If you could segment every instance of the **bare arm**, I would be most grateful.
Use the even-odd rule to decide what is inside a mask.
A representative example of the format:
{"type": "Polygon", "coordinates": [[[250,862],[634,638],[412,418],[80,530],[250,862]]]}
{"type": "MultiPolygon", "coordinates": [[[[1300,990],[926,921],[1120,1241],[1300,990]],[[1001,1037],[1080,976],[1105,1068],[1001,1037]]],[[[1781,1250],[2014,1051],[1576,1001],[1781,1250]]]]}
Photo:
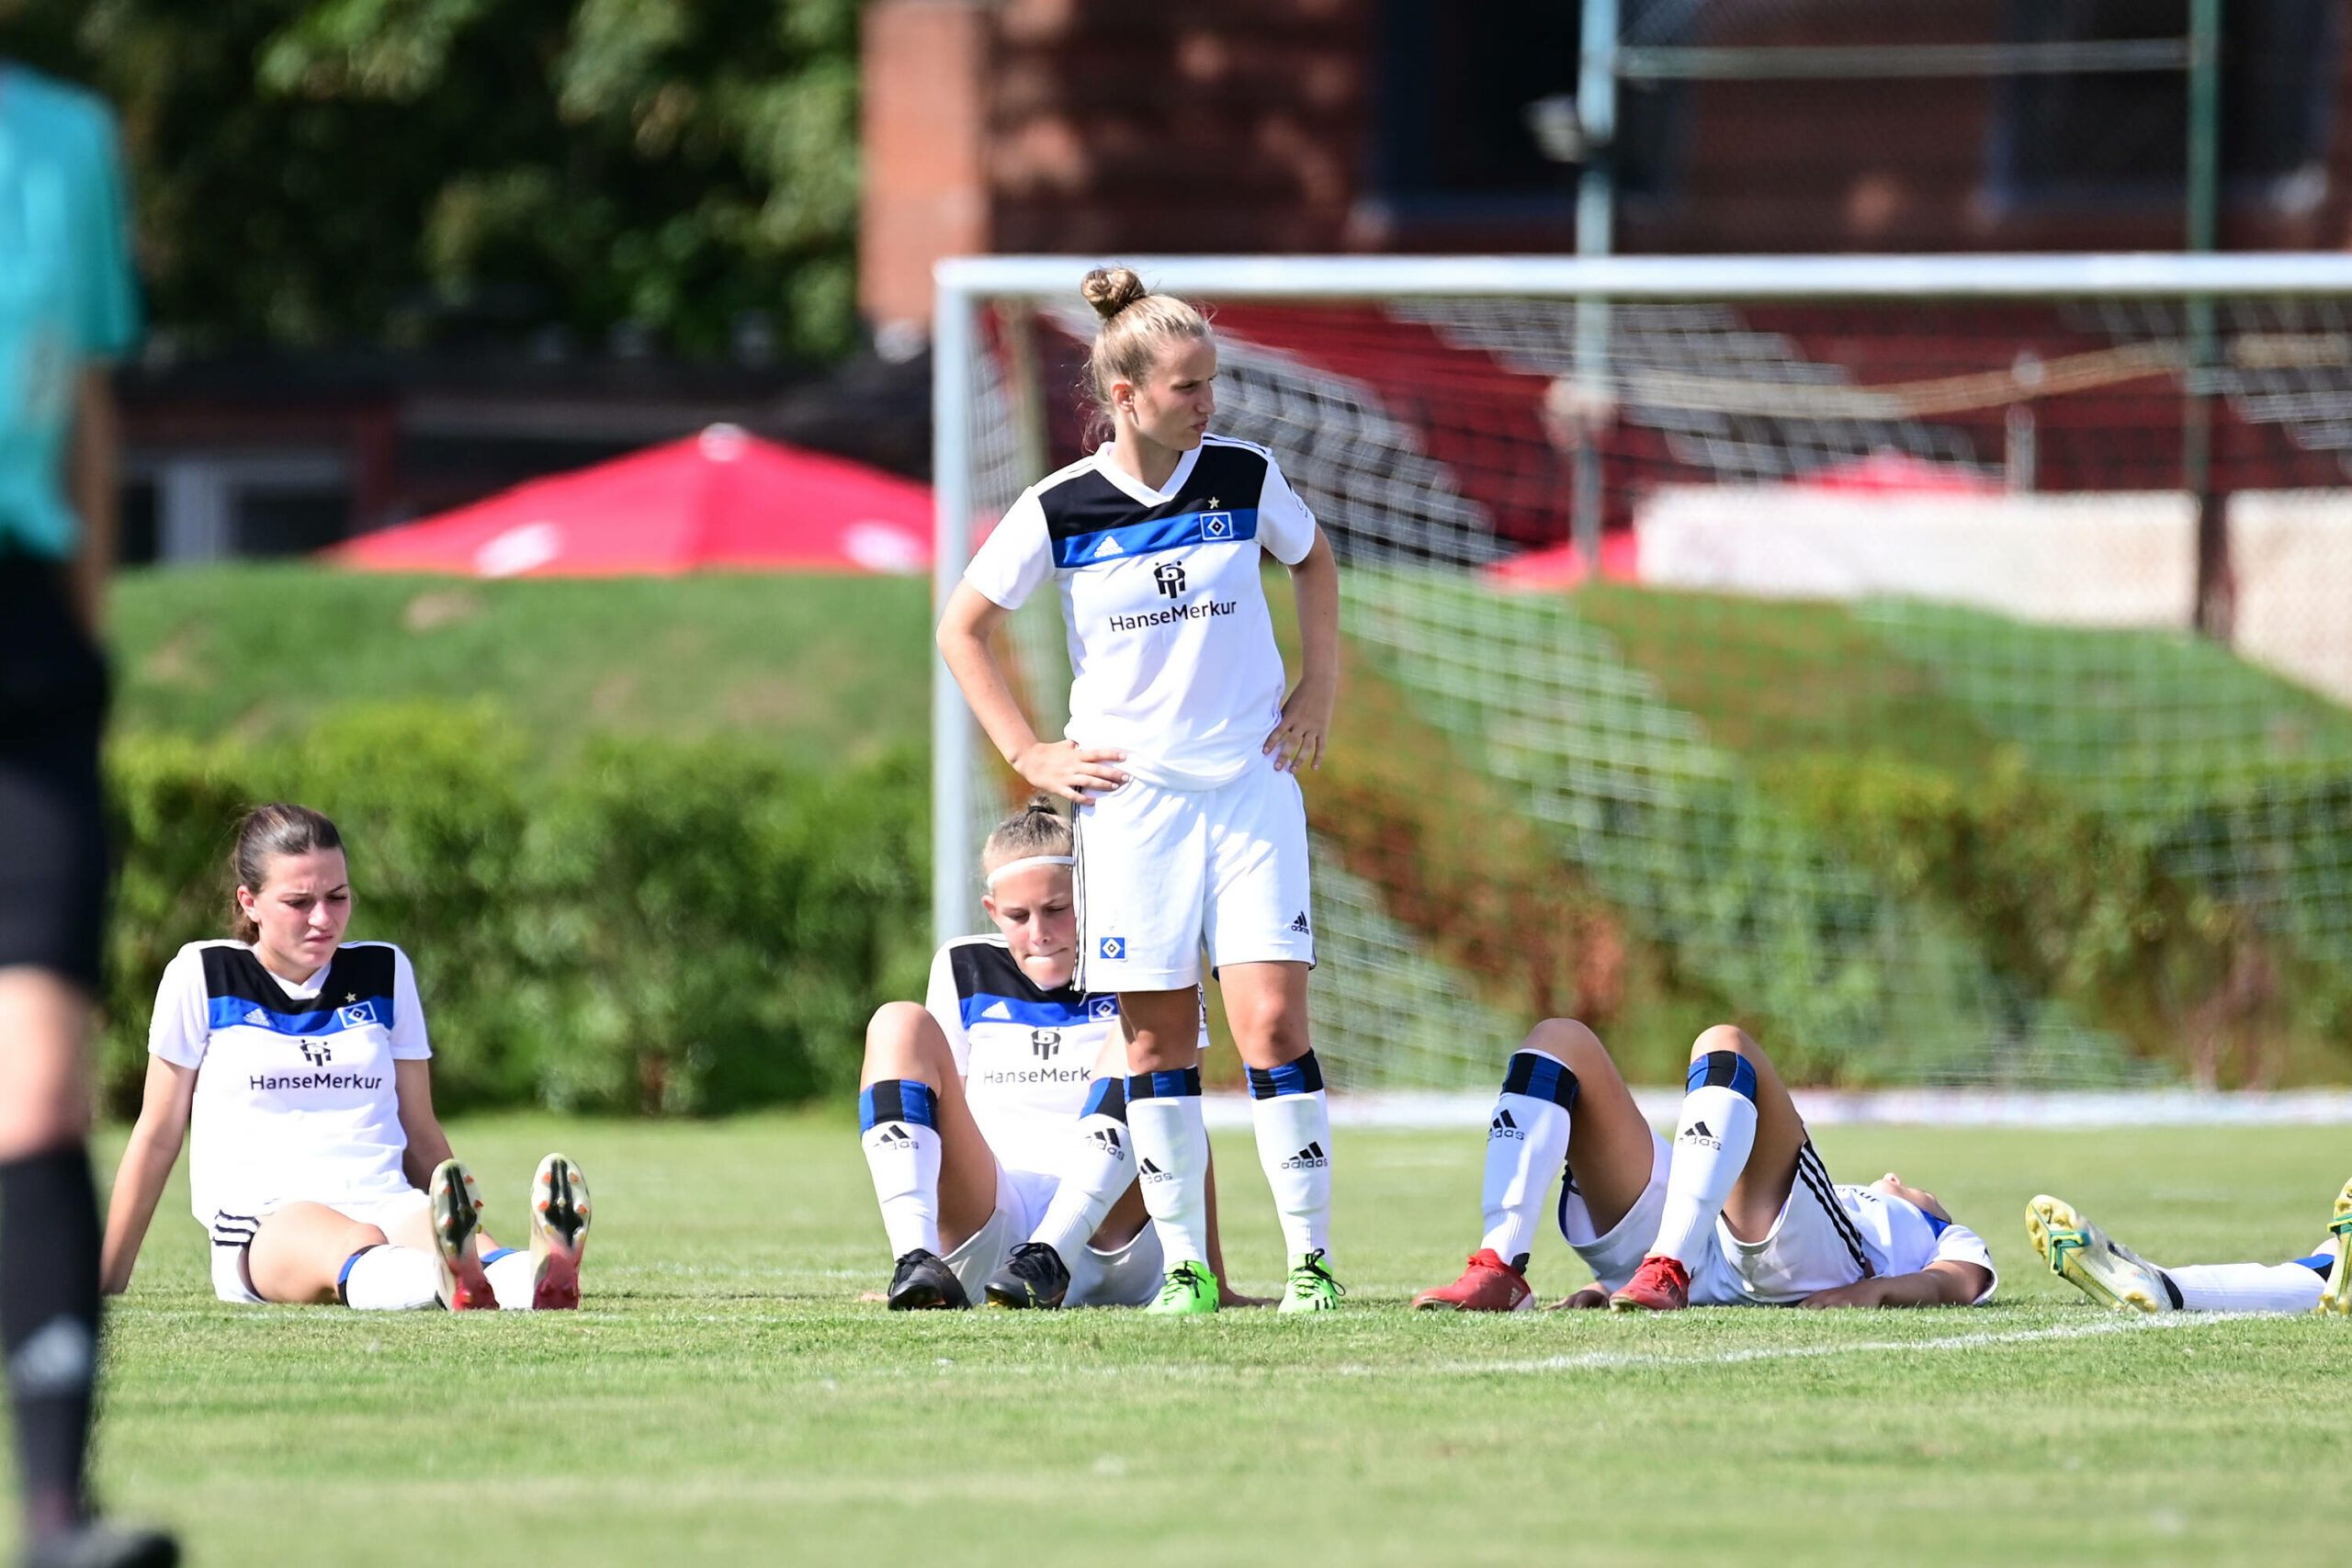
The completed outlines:
{"type": "Polygon", "coordinates": [[[1040,740],[1016,701],[990,641],[1010,613],[967,583],[959,583],[952,593],[938,627],[936,640],[943,658],[978,721],[1007,763],[1035,787],[1081,804],[1125,783],[1127,775],[1109,764],[1124,760],[1123,751],[1080,748],[1067,739],[1050,743],[1040,740]]]}
{"type": "Polygon", "coordinates": [[[76,387],[76,405],[68,456],[67,487],[70,502],[80,522],[80,547],[71,569],[74,596],[86,628],[95,639],[102,630],[106,583],[115,563],[119,533],[119,495],[117,478],[119,427],[108,371],[101,367],[84,369],[76,387]]]}
{"type": "MultiPolygon", "coordinates": [[[[455,1156],[435,1112],[432,1099],[429,1059],[397,1059],[394,1064],[400,1121],[406,1139],[402,1173],[420,1190],[429,1189],[432,1173],[440,1164],[455,1156]]],[[[498,1247],[485,1227],[479,1234],[479,1249],[485,1254],[498,1247]]]]}
{"type": "Polygon", "coordinates": [[[1933,1263],[1917,1272],[1877,1278],[1814,1293],[1797,1304],[1804,1308],[1948,1306],[1973,1304],[1993,1282],[1990,1274],[1979,1265],[1946,1260],[1933,1263]]]}
{"type": "Polygon", "coordinates": [[[1275,757],[1277,767],[1295,772],[1301,764],[1318,769],[1333,718],[1339,684],[1339,579],[1335,555],[1327,536],[1317,525],[1314,543],[1306,558],[1290,569],[1296,600],[1302,653],[1300,679],[1283,706],[1282,723],[1264,743],[1264,751],[1275,757]]]}
{"type": "Polygon", "coordinates": [[[181,1150],[189,1118],[198,1071],[151,1055],[139,1116],[119,1163],[109,1203],[101,1258],[101,1289],[109,1295],[125,1292],[162,1191],[181,1150]]]}

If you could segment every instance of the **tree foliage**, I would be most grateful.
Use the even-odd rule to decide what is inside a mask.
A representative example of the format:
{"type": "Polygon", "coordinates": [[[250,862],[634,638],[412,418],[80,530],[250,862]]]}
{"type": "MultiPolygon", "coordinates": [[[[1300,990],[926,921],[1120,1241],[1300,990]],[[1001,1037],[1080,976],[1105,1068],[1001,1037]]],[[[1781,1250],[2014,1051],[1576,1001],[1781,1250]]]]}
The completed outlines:
{"type": "Polygon", "coordinates": [[[556,324],[591,338],[633,321],[688,355],[718,352],[747,312],[764,313],[786,349],[816,355],[844,350],[853,330],[856,153],[856,0],[209,0],[198,6],[177,0],[40,0],[0,16],[0,51],[102,90],[123,114],[153,310],[159,323],[198,343],[414,344],[460,330],[521,332],[556,324]]]}

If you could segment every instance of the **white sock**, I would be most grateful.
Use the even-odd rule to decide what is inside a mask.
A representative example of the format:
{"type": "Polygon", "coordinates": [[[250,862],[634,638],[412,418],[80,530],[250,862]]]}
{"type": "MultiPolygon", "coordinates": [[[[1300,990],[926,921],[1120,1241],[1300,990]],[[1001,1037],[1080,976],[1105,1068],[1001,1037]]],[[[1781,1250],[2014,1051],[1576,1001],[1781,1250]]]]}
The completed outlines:
{"type": "Polygon", "coordinates": [[[1521,1051],[1513,1055],[1490,1122],[1482,1197],[1485,1230],[1481,1247],[1493,1250],[1506,1264],[1523,1270],[1542,1220],[1543,1207],[1554,1180],[1565,1168],[1577,1080],[1566,1066],[1543,1052],[1521,1051]]]}
{"type": "Polygon", "coordinates": [[[345,1303],[355,1310],[420,1311],[438,1304],[440,1281],[438,1259],[432,1253],[390,1245],[376,1245],[354,1255],[344,1267],[340,1289],[345,1303]]]}
{"type": "Polygon", "coordinates": [[[861,1093],[862,1141],[893,1259],[917,1249],[941,1254],[937,1196],[942,1146],[935,1127],[934,1096],[929,1087],[914,1080],[883,1080],[861,1093]]]}
{"type": "Polygon", "coordinates": [[[1648,1255],[1672,1258],[1688,1267],[1702,1256],[1704,1244],[1751,1154],[1757,1118],[1753,1067],[1735,1053],[1719,1051],[1691,1065],[1690,1087],[1679,1113],[1660,1227],[1648,1255]]]}
{"type": "Polygon", "coordinates": [[[1273,1196],[1288,1257],[1293,1264],[1312,1254],[1328,1253],[1330,1197],[1330,1134],[1327,1099],[1317,1061],[1311,1050],[1294,1062],[1270,1071],[1249,1069],[1253,1125],[1260,1159],[1273,1196]]]}
{"type": "Polygon", "coordinates": [[[1067,1264],[1100,1228],[1107,1213],[1136,1179],[1136,1163],[1125,1114],[1125,1087],[1121,1079],[1104,1078],[1096,1082],[1065,1160],[1061,1177],[1046,1213],[1028,1239],[1052,1245],[1067,1264]]]}
{"type": "Polygon", "coordinates": [[[502,1311],[533,1310],[536,1286],[535,1259],[528,1249],[509,1248],[484,1259],[484,1269],[502,1311]]]}
{"type": "Polygon", "coordinates": [[[2267,1265],[2243,1263],[2164,1269],[2180,1294],[2182,1310],[2206,1312],[2309,1313],[2317,1305],[2326,1282],[2320,1274],[2301,1264],[2267,1265]]]}
{"type": "Polygon", "coordinates": [[[1131,1076],[1127,1082],[1128,1119],[1145,1201],[1159,1238],[1166,1265],[1170,1269],[1182,1261],[1206,1263],[1208,1141],[1203,1118],[1198,1068],[1131,1076]]]}

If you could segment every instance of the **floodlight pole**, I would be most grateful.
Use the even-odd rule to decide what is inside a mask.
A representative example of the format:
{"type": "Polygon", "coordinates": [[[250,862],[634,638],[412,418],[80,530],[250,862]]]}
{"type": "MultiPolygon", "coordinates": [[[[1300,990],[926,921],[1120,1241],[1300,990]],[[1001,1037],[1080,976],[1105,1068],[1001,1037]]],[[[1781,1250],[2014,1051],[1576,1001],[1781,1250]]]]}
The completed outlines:
{"type": "MultiPolygon", "coordinates": [[[[934,502],[933,625],[961,577],[968,557],[972,508],[972,389],[976,384],[978,338],[976,295],[943,276],[936,279],[933,336],[933,458],[934,502]]],[[[932,899],[934,937],[940,942],[969,932],[974,922],[969,880],[974,861],[971,840],[972,720],[960,690],[934,649],[932,690],[933,848],[932,899]]]]}
{"type": "MultiPolygon", "coordinates": [[[[1576,246],[1578,258],[1606,257],[1613,248],[1614,174],[1620,21],[1619,0],[1584,0],[1580,29],[1580,71],[1577,103],[1587,157],[1579,176],[1576,214],[1576,246]]],[[[1614,399],[1610,395],[1610,305],[1604,299],[1586,298],[1577,301],[1574,373],[1577,389],[1567,422],[1574,434],[1571,520],[1574,539],[1590,581],[1599,580],[1605,497],[1600,445],[1614,399]]]]}
{"type": "MultiPolygon", "coordinates": [[[[2214,491],[2211,458],[2213,377],[2218,358],[2215,309],[2210,297],[2186,300],[2187,356],[2185,365],[2182,445],[2183,485],[2198,507],[2195,626],[2204,635],[2225,643],[2232,637],[2233,596],[2224,500],[2214,491]]],[[[2187,219],[2186,250],[2211,254],[2218,244],[2221,28],[2221,0],[2190,0],[2188,44],[2188,137],[2185,186],[2187,219]]]]}

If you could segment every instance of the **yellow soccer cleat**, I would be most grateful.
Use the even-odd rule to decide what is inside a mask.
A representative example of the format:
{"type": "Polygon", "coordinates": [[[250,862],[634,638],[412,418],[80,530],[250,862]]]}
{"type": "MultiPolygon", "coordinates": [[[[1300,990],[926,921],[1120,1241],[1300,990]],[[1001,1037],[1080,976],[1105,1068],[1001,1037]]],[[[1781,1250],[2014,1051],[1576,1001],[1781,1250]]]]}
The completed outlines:
{"type": "Polygon", "coordinates": [[[2335,1201],[2329,1227],[2336,1259],[2315,1311],[2325,1315],[2352,1315],[2352,1180],[2347,1180],[2335,1201]]]}
{"type": "Polygon", "coordinates": [[[2152,1314],[2172,1310],[2172,1302],[2160,1269],[2111,1239],[2061,1199],[2042,1194],[2030,1201],[2027,1218],[2030,1239],[2052,1271],[2074,1285],[2097,1304],[2115,1310],[2133,1310],[2152,1314]]]}

